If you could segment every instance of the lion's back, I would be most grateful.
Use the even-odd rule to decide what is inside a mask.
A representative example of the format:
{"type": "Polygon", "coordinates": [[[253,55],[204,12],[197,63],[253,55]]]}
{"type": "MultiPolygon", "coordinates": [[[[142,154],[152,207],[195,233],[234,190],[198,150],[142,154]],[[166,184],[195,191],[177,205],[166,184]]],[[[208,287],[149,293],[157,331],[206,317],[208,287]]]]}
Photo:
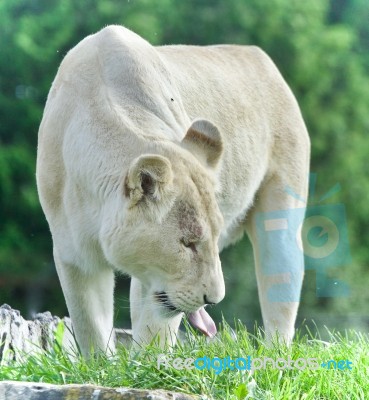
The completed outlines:
{"type": "MultiPolygon", "coordinates": [[[[134,33],[122,27],[110,26],[84,39],[66,55],[51,88],[40,129],[37,168],[37,179],[41,202],[47,213],[55,213],[63,206],[68,177],[74,177],[80,186],[95,186],[99,176],[98,166],[105,170],[103,175],[120,176],[128,166],[131,156],[142,153],[142,143],[160,138],[181,142],[192,119],[201,117],[212,121],[222,132],[225,146],[219,178],[223,192],[220,197],[220,205],[231,223],[244,215],[273,161],[270,157],[283,157],[283,151],[288,152],[290,148],[273,150],[274,143],[293,125],[303,124],[297,104],[290,90],[278,70],[268,56],[256,47],[227,45],[209,46],[172,46],[154,47],[134,33]]],[[[287,136],[282,141],[295,140],[287,136]]]]}

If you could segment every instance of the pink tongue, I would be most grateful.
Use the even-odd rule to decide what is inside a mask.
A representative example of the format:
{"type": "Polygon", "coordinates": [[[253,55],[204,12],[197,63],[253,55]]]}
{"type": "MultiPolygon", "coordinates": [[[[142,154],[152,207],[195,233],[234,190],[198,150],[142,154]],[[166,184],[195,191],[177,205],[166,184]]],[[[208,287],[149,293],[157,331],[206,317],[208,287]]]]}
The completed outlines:
{"type": "Polygon", "coordinates": [[[217,331],[216,326],[214,322],[210,316],[205,310],[202,306],[198,311],[188,314],[188,319],[192,326],[198,329],[208,336],[211,337],[215,336],[215,335],[217,331]]]}

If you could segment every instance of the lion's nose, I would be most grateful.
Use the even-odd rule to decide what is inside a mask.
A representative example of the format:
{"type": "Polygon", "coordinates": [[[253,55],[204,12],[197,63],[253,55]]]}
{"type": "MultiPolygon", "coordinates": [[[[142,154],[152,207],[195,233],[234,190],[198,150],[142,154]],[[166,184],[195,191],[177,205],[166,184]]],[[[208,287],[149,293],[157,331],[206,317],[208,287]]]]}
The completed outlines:
{"type": "Polygon", "coordinates": [[[209,296],[206,294],[204,294],[203,299],[205,305],[213,305],[217,304],[221,301],[222,301],[224,297],[224,293],[223,293],[218,296],[212,297],[214,296],[209,296]]]}
{"type": "Polygon", "coordinates": [[[203,298],[204,300],[204,304],[207,305],[214,305],[217,303],[208,299],[206,293],[203,298]]]}
{"type": "Polygon", "coordinates": [[[217,304],[222,301],[225,295],[225,285],[219,256],[216,261],[215,268],[210,268],[210,272],[204,273],[202,284],[203,288],[199,294],[201,296],[202,291],[202,299],[205,305],[212,305],[217,304]]]}

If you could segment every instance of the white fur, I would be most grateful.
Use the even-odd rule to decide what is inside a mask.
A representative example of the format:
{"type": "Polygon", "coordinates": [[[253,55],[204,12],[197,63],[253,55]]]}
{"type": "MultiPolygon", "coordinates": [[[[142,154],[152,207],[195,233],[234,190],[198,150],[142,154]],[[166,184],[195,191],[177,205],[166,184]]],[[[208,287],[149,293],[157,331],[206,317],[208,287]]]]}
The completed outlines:
{"type": "MultiPolygon", "coordinates": [[[[112,336],[114,269],[132,275],[131,308],[134,339],[145,343],[158,333],[163,342],[168,339],[173,343],[181,317],[168,318],[155,300],[155,292],[166,291],[174,304],[185,311],[193,312],[203,305],[203,294],[217,303],[224,297],[224,283],[218,254],[220,250],[241,237],[246,229],[254,246],[259,295],[266,332],[269,338],[277,332],[288,342],[292,339],[298,302],[270,302],[267,297],[268,287],[293,278],[289,274],[267,275],[262,272],[255,221],[257,211],[292,210],[304,205],[285,191],[287,186],[306,199],[310,147],[308,135],[295,98],[271,60],[259,48],[244,46],[175,46],[153,47],[139,36],[120,26],[110,26],[82,41],[66,55],[51,88],[40,127],[37,166],[37,180],[40,198],[53,237],[55,262],[78,341],[84,354],[88,355],[92,347],[115,350],[112,336]],[[201,238],[196,238],[197,256],[181,243],[183,232],[196,232],[192,220],[201,228],[201,238]],[[152,193],[145,193],[142,173],[147,175],[152,193]]],[[[295,276],[294,288],[300,291],[303,271],[288,258],[291,237],[277,250],[286,255],[287,269],[295,276]]],[[[268,242],[262,248],[268,253],[268,242]]]]}

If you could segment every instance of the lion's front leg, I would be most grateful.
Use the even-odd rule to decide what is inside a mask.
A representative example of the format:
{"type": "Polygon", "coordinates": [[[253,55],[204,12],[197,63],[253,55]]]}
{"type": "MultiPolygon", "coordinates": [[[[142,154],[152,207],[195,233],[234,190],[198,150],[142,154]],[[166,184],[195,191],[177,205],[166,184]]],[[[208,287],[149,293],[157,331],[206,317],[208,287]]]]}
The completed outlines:
{"type": "Polygon", "coordinates": [[[75,335],[80,349],[83,355],[88,358],[93,354],[99,352],[105,352],[110,354],[115,352],[115,337],[113,327],[113,303],[114,281],[114,274],[112,270],[103,267],[87,274],[76,265],[73,265],[63,262],[56,249],[54,247],[54,257],[58,274],[66,301],[68,309],[72,322],[75,335]]]}
{"type": "Polygon", "coordinates": [[[146,292],[144,287],[137,278],[132,277],[131,281],[130,298],[130,304],[133,340],[134,344],[138,346],[148,344],[155,338],[158,338],[161,347],[165,347],[166,345],[173,346],[176,344],[178,330],[182,317],[182,313],[172,318],[165,318],[164,313],[160,316],[159,304],[156,304],[154,299],[146,292]]]}

